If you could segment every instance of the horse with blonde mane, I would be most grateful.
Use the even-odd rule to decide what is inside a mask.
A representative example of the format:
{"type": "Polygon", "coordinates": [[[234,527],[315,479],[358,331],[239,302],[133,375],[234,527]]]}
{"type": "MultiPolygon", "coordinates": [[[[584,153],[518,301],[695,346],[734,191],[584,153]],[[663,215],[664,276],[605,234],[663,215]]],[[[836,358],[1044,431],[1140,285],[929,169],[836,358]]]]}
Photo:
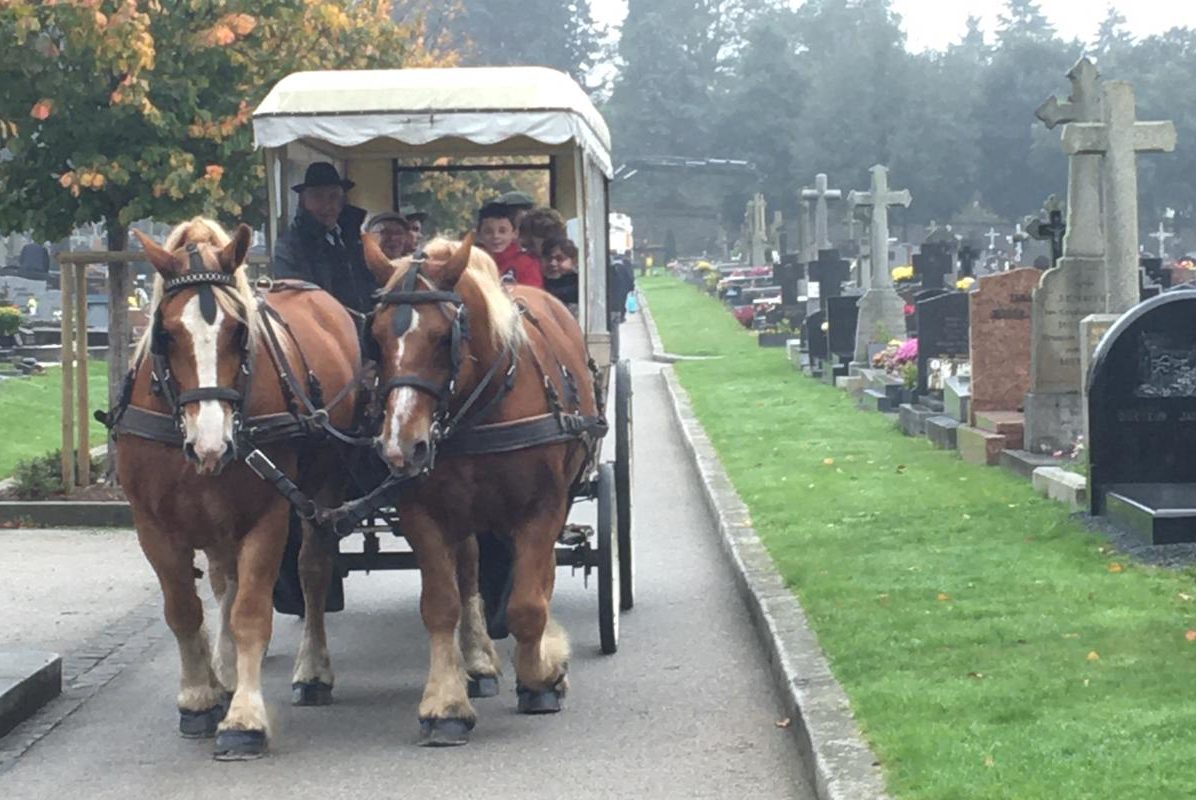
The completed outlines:
{"type": "Polygon", "coordinates": [[[466,679],[475,673],[466,639],[477,636],[480,600],[465,596],[458,574],[475,533],[494,532],[510,539],[514,552],[513,582],[506,608],[507,623],[517,641],[515,663],[519,712],[544,713],[559,711],[567,686],[568,639],[549,612],[555,576],[555,544],[563,528],[574,493],[592,461],[605,424],[600,416],[594,376],[579,325],[563,304],[544,292],[524,285],[506,290],[489,255],[472,248],[472,235],[459,245],[440,240],[430,243],[423,254],[390,262],[372,240],[365,241],[366,262],[383,288],[370,330],[379,350],[379,382],[386,410],[376,447],[393,474],[418,479],[405,485],[397,500],[402,531],[416,554],[422,578],[421,613],[430,637],[430,671],[418,712],[423,745],[463,745],[477,720],[466,679]],[[461,650],[454,638],[460,628],[461,650]]]}
{"type": "MultiPolygon", "coordinates": [[[[188,737],[216,736],[215,757],[227,760],[259,757],[267,747],[270,725],[261,689],[261,665],[273,629],[271,595],[287,538],[290,501],[246,465],[247,451],[286,476],[308,496],[326,507],[338,504],[344,490],[338,441],[318,435],[328,426],[343,430],[352,425],[360,354],[357,330],[348,312],[327,293],[307,286],[289,286],[255,296],[242,265],[251,240],[251,229],[241,224],[231,238],[213,221],[196,218],[175,228],[163,246],[135,230],[156,273],[153,305],[154,324],[137,348],[122,402],[108,418],[119,438],[116,473],[131,505],[139,542],[161,585],[166,620],[177,641],[182,665],[178,701],[180,733],[188,737]],[[210,645],[196,584],[195,553],[205,552],[213,589],[220,601],[221,626],[214,651],[210,645]]],[[[325,591],[334,564],[307,521],[299,568],[308,613],[294,673],[297,700],[329,701],[333,679],[324,631],[325,591]]]]}

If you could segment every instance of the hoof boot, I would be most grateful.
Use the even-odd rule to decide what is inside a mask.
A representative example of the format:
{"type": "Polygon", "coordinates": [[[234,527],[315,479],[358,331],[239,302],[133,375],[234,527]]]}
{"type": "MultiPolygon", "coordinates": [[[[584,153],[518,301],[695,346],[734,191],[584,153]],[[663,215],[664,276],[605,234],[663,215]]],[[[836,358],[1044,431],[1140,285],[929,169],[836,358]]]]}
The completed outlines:
{"type": "Polygon", "coordinates": [[[292,684],[292,704],[296,706],[325,706],[333,703],[332,685],[317,680],[310,682],[297,682],[292,684]]]}
{"type": "Polygon", "coordinates": [[[218,725],[225,715],[227,706],[218,705],[203,711],[196,711],[184,709],[179,709],[179,732],[185,738],[195,739],[202,738],[209,738],[215,735],[218,725]]]}
{"type": "Polygon", "coordinates": [[[467,689],[469,698],[488,698],[497,696],[500,692],[500,684],[497,676],[483,675],[474,676],[470,674],[467,689]]]}
{"type": "Polygon", "coordinates": [[[455,718],[420,719],[420,746],[431,747],[451,747],[464,745],[468,743],[470,734],[475,724],[474,720],[455,718]]]}
{"type": "Polygon", "coordinates": [[[234,761],[253,760],[261,757],[265,754],[267,747],[267,740],[265,731],[259,730],[239,730],[229,729],[217,732],[214,754],[214,758],[219,761],[234,761]]]}
{"type": "Polygon", "coordinates": [[[543,714],[556,713],[562,711],[562,702],[565,694],[563,689],[555,688],[544,690],[535,690],[522,686],[517,686],[517,692],[518,704],[517,709],[520,714],[543,714]]]}

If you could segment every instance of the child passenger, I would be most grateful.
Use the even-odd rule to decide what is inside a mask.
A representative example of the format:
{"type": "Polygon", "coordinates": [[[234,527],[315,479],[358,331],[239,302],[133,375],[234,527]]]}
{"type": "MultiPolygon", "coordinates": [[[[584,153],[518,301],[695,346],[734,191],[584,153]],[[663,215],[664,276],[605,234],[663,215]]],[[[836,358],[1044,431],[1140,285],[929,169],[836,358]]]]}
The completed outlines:
{"type": "Polygon", "coordinates": [[[479,242],[495,261],[500,275],[506,281],[543,288],[543,277],[538,258],[521,247],[516,227],[514,210],[507,206],[491,203],[482,207],[478,214],[477,234],[479,242]]]}
{"type": "Polygon", "coordinates": [[[548,239],[543,246],[543,270],[545,290],[567,305],[575,314],[579,298],[579,283],[577,267],[578,249],[572,241],[563,237],[548,239]]]}

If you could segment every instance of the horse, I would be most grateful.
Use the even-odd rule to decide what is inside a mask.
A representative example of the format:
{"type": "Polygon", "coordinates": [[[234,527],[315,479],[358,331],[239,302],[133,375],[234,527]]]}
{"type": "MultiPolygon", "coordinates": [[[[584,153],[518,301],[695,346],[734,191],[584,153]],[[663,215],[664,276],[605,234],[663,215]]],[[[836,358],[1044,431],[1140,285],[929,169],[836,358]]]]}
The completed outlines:
{"type": "Polygon", "coordinates": [[[472,233],[458,246],[444,240],[430,242],[423,253],[390,262],[373,241],[365,241],[366,264],[383,287],[369,330],[377,347],[384,416],[375,446],[393,474],[412,479],[399,493],[397,506],[403,532],[415,553],[422,578],[420,610],[430,641],[430,670],[418,711],[423,746],[465,745],[477,719],[466,684],[474,665],[464,664],[453,637],[460,620],[477,617],[476,596],[465,601],[454,573],[461,569],[462,547],[482,531],[508,536],[514,552],[512,583],[506,606],[507,623],[516,640],[515,664],[519,712],[557,713],[567,692],[568,637],[549,613],[555,575],[555,544],[564,526],[575,488],[592,460],[605,423],[600,416],[595,377],[579,325],[563,304],[542,290],[522,286],[506,290],[489,255],[473,248],[472,233]]]}
{"type": "MultiPolygon", "coordinates": [[[[327,293],[296,284],[255,295],[243,268],[252,230],[242,223],[231,237],[215,222],[198,217],[174,228],[163,246],[134,230],[156,272],[152,301],[154,322],[136,348],[121,402],[106,419],[119,437],[116,460],[117,477],[131,505],[139,542],[162,587],[165,617],[180,653],[179,730],[184,737],[215,737],[215,758],[222,760],[256,758],[266,751],[271,728],[261,690],[261,665],[272,631],[272,592],[288,535],[291,501],[259,476],[261,469],[288,477],[308,497],[328,507],[337,504],[344,490],[338,442],[320,434],[351,426],[356,400],[355,371],[361,362],[358,332],[348,312],[327,293]],[[214,654],[204,624],[194,559],[198,549],[206,553],[213,591],[220,601],[221,625],[214,654]]],[[[329,702],[333,678],[324,631],[323,608],[333,565],[331,553],[318,540],[314,526],[305,520],[300,572],[308,616],[293,673],[297,704],[329,702]]]]}

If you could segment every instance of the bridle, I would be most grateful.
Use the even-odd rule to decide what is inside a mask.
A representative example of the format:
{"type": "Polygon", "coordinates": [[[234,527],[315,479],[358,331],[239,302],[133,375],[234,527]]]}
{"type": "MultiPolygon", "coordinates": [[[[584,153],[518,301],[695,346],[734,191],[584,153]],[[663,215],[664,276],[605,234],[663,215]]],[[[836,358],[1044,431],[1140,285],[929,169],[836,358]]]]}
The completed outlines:
{"type": "Polygon", "coordinates": [[[463,362],[463,350],[470,337],[468,311],[463,297],[458,292],[435,289],[417,290],[418,281],[434,287],[430,278],[422,272],[427,255],[421,250],[413,256],[411,266],[393,290],[378,294],[378,310],[387,306],[395,308],[390,332],[396,339],[404,335],[411,327],[416,306],[436,303],[451,317],[449,376],[443,384],[436,384],[416,374],[402,374],[392,377],[382,388],[380,400],[384,408],[394,389],[410,388],[432,396],[437,403],[429,433],[430,456],[423,472],[430,472],[435,462],[436,446],[459,430],[483,421],[514,386],[518,361],[517,354],[509,343],[500,357],[496,358],[479,383],[454,414],[451,408],[463,362]],[[484,404],[475,408],[478,399],[494,379],[504,362],[509,362],[504,381],[494,396],[484,404]]]}
{"type": "MultiPolygon", "coordinates": [[[[243,322],[239,327],[240,362],[235,387],[207,386],[179,392],[169,362],[167,336],[163,323],[160,302],[155,313],[150,335],[151,385],[153,392],[164,399],[180,432],[185,431],[184,412],[187,405],[210,400],[229,402],[232,407],[232,446],[226,454],[226,460],[236,459],[243,424],[243,411],[246,406],[249,383],[252,373],[252,358],[247,327],[243,322]]],[[[235,275],[207,269],[195,243],[186,245],[191,271],[163,281],[163,298],[169,298],[187,288],[198,287],[201,314],[208,323],[215,322],[217,305],[213,287],[219,286],[235,288],[237,283],[235,275]]]]}

